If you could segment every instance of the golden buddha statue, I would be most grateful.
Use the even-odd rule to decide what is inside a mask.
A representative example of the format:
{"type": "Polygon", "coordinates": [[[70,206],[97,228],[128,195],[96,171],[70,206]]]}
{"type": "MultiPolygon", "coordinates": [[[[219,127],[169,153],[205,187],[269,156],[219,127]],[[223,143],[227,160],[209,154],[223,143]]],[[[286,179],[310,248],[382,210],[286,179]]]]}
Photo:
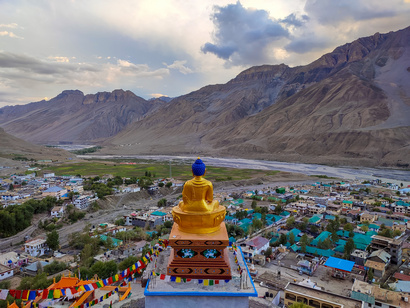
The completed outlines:
{"type": "Polygon", "coordinates": [[[192,166],[192,171],[194,178],[185,183],[182,194],[182,200],[177,206],[173,208],[172,212],[174,220],[178,225],[179,229],[184,232],[191,233],[211,233],[219,230],[221,222],[224,220],[226,212],[225,207],[220,205],[218,201],[213,199],[213,187],[211,182],[203,178],[206,172],[206,166],[199,157],[192,166]]]}

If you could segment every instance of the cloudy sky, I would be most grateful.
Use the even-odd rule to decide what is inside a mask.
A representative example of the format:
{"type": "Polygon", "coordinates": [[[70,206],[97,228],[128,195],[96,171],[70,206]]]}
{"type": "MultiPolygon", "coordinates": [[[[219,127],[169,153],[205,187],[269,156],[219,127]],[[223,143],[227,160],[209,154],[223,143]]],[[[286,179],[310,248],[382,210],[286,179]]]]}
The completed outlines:
{"type": "Polygon", "coordinates": [[[307,64],[338,46],[364,36],[398,30],[409,26],[410,0],[243,0],[239,2],[220,0],[126,0],[111,1],[105,0],[0,0],[0,106],[22,104],[54,97],[64,90],[79,89],[86,94],[119,89],[129,90],[146,99],[162,95],[173,97],[188,93],[208,84],[225,83],[247,68],[254,65],[286,63],[291,66],[307,64]]]}

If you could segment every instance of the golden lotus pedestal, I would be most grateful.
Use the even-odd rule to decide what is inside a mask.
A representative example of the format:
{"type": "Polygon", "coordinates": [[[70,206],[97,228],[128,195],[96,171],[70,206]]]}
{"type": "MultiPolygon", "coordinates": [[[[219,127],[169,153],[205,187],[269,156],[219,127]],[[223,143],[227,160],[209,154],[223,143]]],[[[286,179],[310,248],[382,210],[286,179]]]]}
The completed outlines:
{"type": "Polygon", "coordinates": [[[179,226],[175,221],[169,237],[169,244],[172,248],[167,268],[167,275],[175,276],[183,278],[202,279],[231,279],[231,271],[227,247],[229,244],[229,239],[226,228],[225,223],[221,222],[219,226],[215,227],[216,231],[209,233],[189,233],[182,231],[179,226]]]}

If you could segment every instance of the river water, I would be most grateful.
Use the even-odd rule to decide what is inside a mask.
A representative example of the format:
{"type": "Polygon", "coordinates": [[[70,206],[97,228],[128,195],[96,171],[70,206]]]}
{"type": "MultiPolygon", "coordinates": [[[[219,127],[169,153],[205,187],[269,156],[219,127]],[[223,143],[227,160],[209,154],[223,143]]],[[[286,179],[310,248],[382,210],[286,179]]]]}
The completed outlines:
{"type": "MultiPolygon", "coordinates": [[[[351,180],[370,180],[379,179],[385,182],[401,183],[405,186],[410,185],[410,171],[391,169],[382,169],[358,167],[337,167],[313,164],[294,163],[260,160],[255,160],[235,158],[201,157],[206,165],[221,167],[227,167],[241,169],[275,170],[300,173],[308,175],[325,175],[331,177],[336,177],[351,180]]],[[[196,158],[195,156],[177,156],[155,155],[129,155],[125,156],[117,155],[79,155],[78,158],[91,159],[142,159],[162,161],[171,161],[171,164],[179,162],[193,163],[196,158]]]]}

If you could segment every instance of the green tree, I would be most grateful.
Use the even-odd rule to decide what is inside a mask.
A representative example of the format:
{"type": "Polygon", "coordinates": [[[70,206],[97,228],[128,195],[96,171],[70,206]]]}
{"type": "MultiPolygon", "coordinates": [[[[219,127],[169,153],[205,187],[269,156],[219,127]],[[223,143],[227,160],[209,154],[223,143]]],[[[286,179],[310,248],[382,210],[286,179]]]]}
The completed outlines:
{"type": "Polygon", "coordinates": [[[255,217],[252,221],[252,228],[253,226],[254,230],[258,230],[262,228],[263,225],[261,220],[256,218],[255,217]]]}
{"type": "Polygon", "coordinates": [[[125,225],[125,221],[124,218],[120,218],[116,220],[115,221],[115,225],[119,226],[123,226],[125,225]]]}
{"type": "Polygon", "coordinates": [[[256,209],[257,205],[257,201],[255,200],[253,200],[251,204],[251,207],[252,209],[256,209]]]}
{"type": "Polygon", "coordinates": [[[118,270],[117,264],[115,261],[101,262],[103,261],[98,261],[94,263],[90,269],[93,275],[97,274],[100,279],[105,279],[116,274],[118,270]]]}
{"type": "Polygon", "coordinates": [[[93,258],[92,258],[95,254],[95,250],[94,252],[91,244],[86,244],[80,254],[80,264],[86,266],[84,267],[89,267],[93,262],[93,258]]]}
{"type": "Polygon", "coordinates": [[[344,230],[346,231],[350,231],[349,232],[354,230],[354,228],[352,224],[350,223],[346,223],[344,226],[344,230]]]}
{"type": "Polygon", "coordinates": [[[318,233],[319,229],[316,225],[312,225],[311,227],[310,225],[310,231],[313,233],[318,233]]]}
{"type": "Polygon", "coordinates": [[[163,207],[167,205],[167,199],[164,198],[160,199],[157,203],[158,207],[163,207]]]}
{"type": "Polygon", "coordinates": [[[295,218],[292,216],[288,218],[286,222],[286,224],[288,228],[292,228],[295,224],[295,218]]]}
{"type": "Polygon", "coordinates": [[[399,230],[394,230],[393,233],[393,237],[399,236],[403,233],[399,230]]]}
{"type": "Polygon", "coordinates": [[[393,236],[393,231],[389,229],[385,228],[378,232],[378,235],[390,238],[394,237],[393,236]]]}
{"type": "Polygon", "coordinates": [[[63,262],[54,261],[48,265],[44,266],[43,271],[48,275],[52,275],[60,272],[66,269],[67,267],[67,265],[63,262]]]}
{"type": "Polygon", "coordinates": [[[272,248],[270,247],[268,247],[264,253],[265,258],[266,257],[270,257],[272,254],[272,248]]]}
{"type": "Polygon", "coordinates": [[[55,230],[53,230],[53,231],[47,234],[47,236],[46,243],[49,248],[53,250],[57,250],[59,247],[59,235],[57,231],[55,230]]]}
{"type": "Polygon", "coordinates": [[[277,204],[275,207],[274,212],[277,216],[278,215],[283,212],[283,208],[281,204],[277,204]]]}
{"type": "Polygon", "coordinates": [[[374,273],[373,268],[369,268],[367,276],[368,280],[368,281],[372,281],[374,277],[374,273]]]}
{"type": "Polygon", "coordinates": [[[119,271],[123,271],[131,266],[136,263],[137,263],[139,259],[135,256],[129,256],[129,257],[125,259],[121,262],[119,263],[118,267],[119,271]]]}
{"type": "Polygon", "coordinates": [[[361,230],[365,232],[369,231],[369,227],[366,225],[364,225],[360,227],[361,230]]]}
{"type": "Polygon", "coordinates": [[[307,245],[309,241],[308,236],[305,234],[304,233],[300,239],[300,243],[303,244],[307,245]]]}
{"type": "Polygon", "coordinates": [[[161,187],[159,188],[164,187],[165,184],[163,182],[159,182],[158,185],[158,187],[161,187]]]}
{"type": "Polygon", "coordinates": [[[114,247],[114,243],[113,239],[109,236],[107,236],[107,238],[104,242],[104,247],[109,250],[110,250],[114,247]]]}
{"type": "Polygon", "coordinates": [[[295,242],[295,236],[293,232],[292,231],[289,235],[289,242],[292,246],[295,242]]]}
{"type": "Polygon", "coordinates": [[[279,244],[285,245],[287,242],[287,237],[286,235],[282,233],[279,238],[279,244]]]}
{"type": "Polygon", "coordinates": [[[354,250],[355,248],[355,244],[352,238],[349,238],[346,243],[344,249],[344,257],[345,259],[349,259],[349,257],[354,250]]]}
{"type": "Polygon", "coordinates": [[[339,237],[336,232],[337,231],[333,231],[331,235],[331,240],[334,246],[335,244],[336,246],[336,243],[339,239],[339,237]]]}
{"type": "Polygon", "coordinates": [[[172,182],[167,182],[165,185],[165,187],[170,188],[172,186],[172,182]]]}

